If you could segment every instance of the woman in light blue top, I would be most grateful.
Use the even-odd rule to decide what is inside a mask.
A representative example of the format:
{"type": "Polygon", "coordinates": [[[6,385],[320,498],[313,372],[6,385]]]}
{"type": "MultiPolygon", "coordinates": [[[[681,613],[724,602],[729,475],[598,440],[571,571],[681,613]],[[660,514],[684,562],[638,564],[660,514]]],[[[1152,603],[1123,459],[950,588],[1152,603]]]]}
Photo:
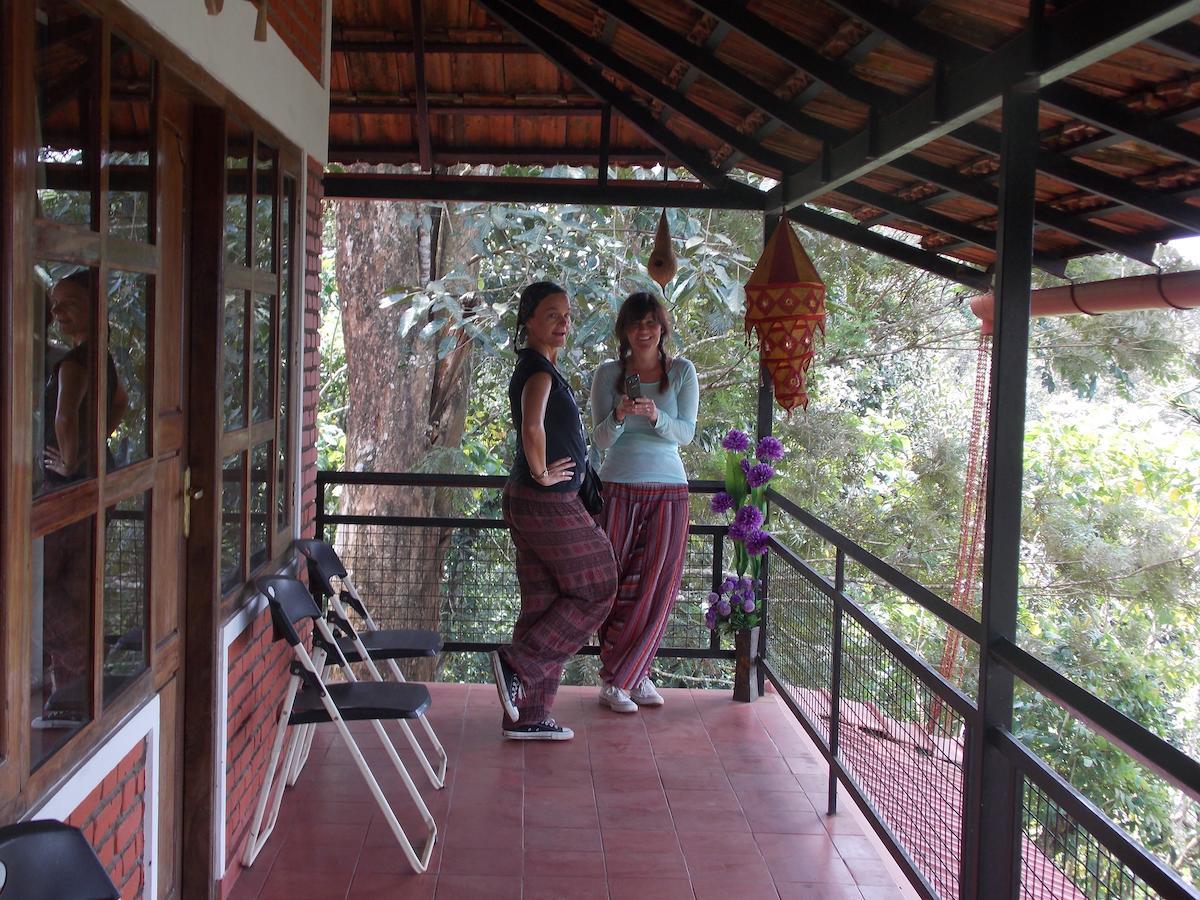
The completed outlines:
{"type": "Polygon", "coordinates": [[[599,475],[604,484],[605,505],[599,521],[611,540],[619,571],[618,595],[609,617],[599,631],[602,687],[599,702],[618,712],[636,712],[640,706],[658,706],[664,702],[648,675],[678,593],[688,538],[689,514],[687,479],[678,448],[694,438],[699,392],[695,368],[687,359],[668,357],[665,347],[671,332],[669,316],[660,299],[641,291],[628,297],[619,310],[615,331],[620,346],[619,359],[602,364],[595,373],[590,398],[594,445],[605,452],[599,475]]]}

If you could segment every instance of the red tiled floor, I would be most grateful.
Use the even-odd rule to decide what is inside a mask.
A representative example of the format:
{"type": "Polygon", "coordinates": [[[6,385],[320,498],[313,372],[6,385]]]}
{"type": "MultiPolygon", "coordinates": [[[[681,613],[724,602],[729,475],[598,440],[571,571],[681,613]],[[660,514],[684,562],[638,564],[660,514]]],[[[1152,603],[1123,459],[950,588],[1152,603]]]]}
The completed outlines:
{"type": "MultiPolygon", "coordinates": [[[[336,734],[319,730],[308,764],[295,788],[287,791],[278,827],[252,869],[241,871],[229,900],[400,898],[404,900],[454,900],[458,898],[549,900],[760,898],[846,900],[901,900],[887,867],[852,816],[824,816],[824,763],[771,695],[752,705],[733,704],[726,692],[665,690],[666,707],[617,716],[595,703],[595,688],[561,688],[554,714],[577,732],[572,743],[520,744],[502,741],[494,686],[431,685],[436,728],[451,758],[445,791],[431,791],[403,739],[396,743],[439,827],[438,841],[427,874],[414,874],[336,734]]],[[[355,722],[351,728],[412,841],[423,840],[423,825],[369,727],[355,722]]]]}

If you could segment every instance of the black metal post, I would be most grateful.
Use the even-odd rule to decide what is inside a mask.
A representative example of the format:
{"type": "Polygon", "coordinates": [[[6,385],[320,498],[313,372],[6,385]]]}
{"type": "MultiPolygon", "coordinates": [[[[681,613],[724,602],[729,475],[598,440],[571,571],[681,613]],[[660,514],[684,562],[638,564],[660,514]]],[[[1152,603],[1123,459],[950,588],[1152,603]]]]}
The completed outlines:
{"type": "Polygon", "coordinates": [[[1023,458],[1030,317],[1030,297],[1038,128],[1038,97],[1035,87],[1009,89],[1003,102],[999,224],[997,239],[996,314],[994,319],[982,584],[982,621],[984,642],[979,663],[979,718],[968,777],[969,818],[964,829],[964,856],[976,861],[962,895],[987,900],[1011,900],[1018,895],[1020,862],[1018,781],[1011,763],[995,748],[988,734],[998,729],[1011,731],[1013,716],[1013,676],[992,658],[991,645],[998,639],[1016,640],[1018,600],[1023,458]]]}
{"type": "Polygon", "coordinates": [[[315,531],[314,537],[318,540],[326,540],[325,527],[326,512],[325,508],[326,490],[327,485],[322,477],[322,473],[318,472],[316,484],[316,500],[315,521],[314,525],[315,531]]]}
{"type": "MultiPolygon", "coordinates": [[[[723,579],[723,550],[724,534],[713,534],[712,572],[712,591],[717,592],[723,579]]],[[[715,629],[710,632],[710,650],[720,650],[720,632],[715,629]]]]}
{"type": "MultiPolygon", "coordinates": [[[[771,435],[773,430],[773,386],[770,374],[760,356],[759,371],[759,384],[757,396],[756,430],[758,439],[771,435]]],[[[760,608],[760,620],[758,653],[760,660],[767,657],[768,637],[769,596],[768,589],[769,563],[769,554],[763,556],[760,571],[761,584],[758,591],[758,597],[760,608]]],[[[780,215],[765,212],[763,222],[763,247],[781,220],[780,215]]],[[[758,695],[762,696],[766,686],[765,669],[757,666],[758,695]]]]}
{"type": "Polygon", "coordinates": [[[836,551],[835,564],[835,586],[838,598],[833,604],[831,680],[831,710],[829,732],[830,764],[828,787],[827,815],[837,814],[837,789],[836,762],[839,750],[841,675],[843,651],[843,610],[840,598],[845,588],[845,552],[840,548],[836,551]]]}

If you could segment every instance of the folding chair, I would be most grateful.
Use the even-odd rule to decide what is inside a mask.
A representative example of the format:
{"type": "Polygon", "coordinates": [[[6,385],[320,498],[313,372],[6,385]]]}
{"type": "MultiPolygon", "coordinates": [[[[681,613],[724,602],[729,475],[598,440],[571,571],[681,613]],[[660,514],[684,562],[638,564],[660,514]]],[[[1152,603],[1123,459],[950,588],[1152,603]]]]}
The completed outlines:
{"type": "Polygon", "coordinates": [[[275,827],[284,789],[305,735],[305,728],[295,728],[284,752],[285,736],[289,726],[308,726],[332,721],[414,871],[421,873],[427,869],[437,835],[436,824],[382,724],[382,720],[402,720],[421,716],[430,705],[430,696],[424,684],[358,682],[342,658],[350,682],[326,683],[322,678],[325,653],[317,639],[336,648],[336,639],[308,589],[298,580],[284,575],[256,579],[255,588],[269,599],[275,640],[286,640],[293,650],[292,674],[281,710],[264,783],[257,803],[243,862],[248,867],[253,863],[275,827]],[[428,829],[425,844],[418,856],[346,724],[350,721],[370,721],[428,829]],[[309,655],[295,626],[306,618],[314,621],[314,654],[309,655]],[[283,763],[277,778],[276,769],[282,755],[283,763]]]}
{"type": "Polygon", "coordinates": [[[120,895],[94,851],[79,829],[55,820],[37,820],[0,827],[0,900],[119,900],[120,895]]]}
{"type": "MultiPolygon", "coordinates": [[[[385,680],[375,661],[385,661],[395,681],[406,682],[396,660],[401,659],[436,656],[442,648],[441,636],[433,630],[381,630],[370,615],[339,556],[330,544],[317,540],[296,540],[294,546],[309,562],[310,581],[330,600],[330,618],[341,635],[336,637],[336,645],[341,657],[351,662],[364,662],[376,682],[385,680]],[[350,623],[346,606],[354,610],[365,626],[360,633],[350,623]],[[340,582],[341,590],[334,583],[335,577],[340,582]]],[[[427,718],[422,715],[418,719],[438,760],[436,772],[407,722],[400,722],[401,729],[431,784],[438,790],[444,787],[448,763],[447,754],[427,718]]],[[[294,771],[289,774],[289,784],[294,784],[306,760],[312,737],[311,730],[306,736],[304,749],[297,757],[294,771]]],[[[333,647],[326,647],[327,659],[337,658],[333,647]]]]}

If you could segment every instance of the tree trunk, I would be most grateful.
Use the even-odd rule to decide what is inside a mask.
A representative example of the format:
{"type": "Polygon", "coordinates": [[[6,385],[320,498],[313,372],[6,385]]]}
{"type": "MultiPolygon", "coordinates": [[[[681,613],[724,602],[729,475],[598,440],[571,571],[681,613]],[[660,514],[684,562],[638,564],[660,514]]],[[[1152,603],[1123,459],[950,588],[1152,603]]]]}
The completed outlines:
{"type": "MultiPolygon", "coordinates": [[[[380,297],[399,286],[422,286],[450,268],[465,269],[469,239],[464,217],[419,203],[339,201],[335,208],[336,271],[347,365],[346,468],[355,472],[416,472],[433,451],[459,446],[464,427],[471,367],[471,345],[460,335],[457,349],[440,361],[436,351],[446,332],[422,340],[420,322],[405,337],[398,334],[404,303],[380,308],[380,297]]],[[[438,529],[394,526],[356,525],[339,527],[338,544],[373,615],[383,628],[439,628],[443,556],[449,534],[438,529]]],[[[342,514],[380,516],[426,516],[444,514],[451,500],[433,489],[345,486],[339,503],[342,514]]],[[[407,667],[410,677],[429,681],[435,674],[433,661],[420,661],[407,667]]],[[[354,171],[376,171],[370,167],[353,167],[354,171]]]]}

